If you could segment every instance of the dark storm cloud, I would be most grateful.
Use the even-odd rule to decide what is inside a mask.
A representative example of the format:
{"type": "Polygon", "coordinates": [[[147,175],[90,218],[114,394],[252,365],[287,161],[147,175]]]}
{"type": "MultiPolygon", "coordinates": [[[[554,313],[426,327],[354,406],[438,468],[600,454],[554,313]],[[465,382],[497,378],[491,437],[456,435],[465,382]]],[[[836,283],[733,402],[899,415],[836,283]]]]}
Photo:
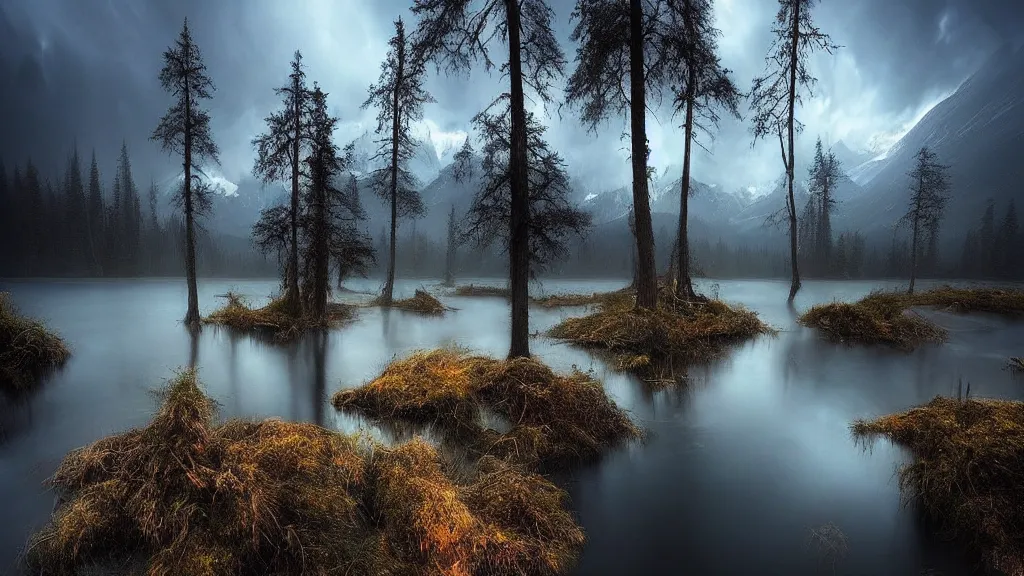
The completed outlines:
{"type": "MultiPolygon", "coordinates": [[[[374,111],[360,109],[368,85],[376,80],[394,19],[401,14],[412,27],[408,0],[5,0],[0,6],[0,118],[4,122],[0,153],[7,159],[31,155],[45,165],[57,166],[75,139],[86,149],[96,146],[105,165],[110,167],[122,139],[129,141],[140,177],[163,177],[174,169],[174,163],[147,138],[169,102],[156,80],[163,50],[172,43],[187,15],[218,89],[210,105],[215,137],[222,150],[222,173],[232,181],[244,177],[252,164],[251,137],[262,129],[262,118],[278,104],[272,90],[285,80],[292,52],[299,47],[305,55],[310,80],[317,80],[329,93],[334,112],[341,117],[340,141],[374,128],[374,111]]],[[[814,9],[818,24],[844,47],[835,55],[816,58],[812,66],[821,83],[799,114],[806,126],[800,145],[807,148],[818,134],[856,146],[888,144],[941,97],[951,92],[998,44],[1022,28],[1020,0],[825,0],[814,9]]],[[[533,103],[530,108],[545,115],[551,127],[549,138],[567,156],[573,171],[603,185],[629,182],[622,121],[609,122],[597,137],[580,128],[571,111],[533,103]]],[[[771,0],[716,0],[723,61],[744,90],[761,70],[777,3],[771,0]]],[[[741,121],[726,121],[714,139],[704,139],[714,155],[697,154],[695,176],[731,187],[773,179],[781,170],[776,148],[767,144],[751,149],[748,128],[741,121]]],[[[427,107],[427,126],[442,140],[465,132],[470,118],[506,88],[499,72],[478,70],[456,77],[433,76],[427,84],[439,103],[427,107]]],[[[677,118],[657,109],[651,119],[652,163],[661,166],[677,162],[682,150],[677,118]]],[[[570,0],[552,2],[557,15],[556,29],[571,63],[575,48],[568,43],[570,0]]]]}

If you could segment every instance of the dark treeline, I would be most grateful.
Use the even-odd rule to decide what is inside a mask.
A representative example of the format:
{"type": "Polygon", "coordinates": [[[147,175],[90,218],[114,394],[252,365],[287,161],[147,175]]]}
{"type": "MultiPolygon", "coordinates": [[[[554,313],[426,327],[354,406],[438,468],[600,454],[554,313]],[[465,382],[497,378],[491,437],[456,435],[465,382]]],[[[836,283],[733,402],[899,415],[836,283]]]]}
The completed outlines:
{"type": "MultiPolygon", "coordinates": [[[[0,247],[0,277],[94,277],[181,276],[184,244],[184,225],[180,218],[160,219],[158,209],[162,195],[155,184],[150,184],[145,193],[141,193],[133,175],[128,148],[123,145],[113,178],[105,181],[94,153],[87,167],[76,149],[69,157],[62,173],[44,174],[29,160],[21,165],[6,166],[0,161],[0,247]]],[[[201,230],[197,240],[201,247],[198,268],[204,275],[254,277],[274,274],[275,266],[249,248],[248,239],[232,241],[201,230]]]]}

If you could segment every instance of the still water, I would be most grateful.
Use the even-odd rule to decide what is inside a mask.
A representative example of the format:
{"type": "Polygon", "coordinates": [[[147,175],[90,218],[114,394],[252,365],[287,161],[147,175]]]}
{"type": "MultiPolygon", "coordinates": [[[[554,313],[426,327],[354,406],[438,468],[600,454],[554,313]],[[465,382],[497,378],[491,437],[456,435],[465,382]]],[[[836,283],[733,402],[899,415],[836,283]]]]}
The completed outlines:
{"type": "MultiPolygon", "coordinates": [[[[700,288],[755,310],[781,333],[739,346],[714,364],[689,369],[688,386],[653,392],[629,375],[614,372],[587,353],[538,335],[531,342],[533,354],[557,369],[593,369],[613,399],[650,432],[647,442],[623,448],[599,464],[560,479],[589,538],[575,573],[588,575],[735,574],[860,574],[865,575],[970,574],[976,562],[959,544],[934,537],[900,501],[894,471],[907,456],[885,442],[866,450],[851,439],[847,425],[854,419],[901,410],[955,390],[960,378],[978,395],[1024,399],[1024,381],[1003,369],[1007,357],[1024,353],[1024,326],[997,318],[926,311],[927,316],[950,330],[950,342],[908,354],[832,345],[797,325],[785,302],[789,283],[766,281],[698,282],[700,288]],[[812,530],[828,523],[836,525],[847,537],[848,551],[842,558],[827,557],[810,537],[812,530]]],[[[47,520],[54,500],[42,484],[68,450],[149,421],[156,401],[152,393],[179,367],[195,360],[208,393],[220,403],[222,417],[281,417],[351,431],[360,423],[335,411],[327,400],[336,389],[357,386],[374,376],[391,359],[417,349],[457,344],[500,357],[508,351],[508,307],[503,299],[441,297],[458,311],[439,319],[394,311],[360,309],[357,322],[322,337],[282,348],[209,327],[194,341],[181,324],[187,292],[181,280],[0,282],[23,312],[46,321],[71,343],[73,358],[24,405],[0,404],[0,511],[0,573],[8,573],[31,532],[47,520]]],[[[277,281],[202,281],[199,289],[203,315],[224,303],[217,295],[233,289],[260,305],[277,289],[277,281]]],[[[796,301],[798,311],[823,301],[857,299],[885,282],[806,282],[796,301]]],[[[531,288],[537,293],[619,289],[624,281],[549,281],[531,288]]],[[[578,308],[550,311],[531,309],[531,331],[544,331],[565,317],[584,313],[578,308]]],[[[396,286],[402,296],[432,282],[409,281],[396,286]]],[[[376,280],[349,285],[356,290],[377,291],[376,280]]],[[[341,299],[360,300],[369,296],[347,293],[341,299]]]]}

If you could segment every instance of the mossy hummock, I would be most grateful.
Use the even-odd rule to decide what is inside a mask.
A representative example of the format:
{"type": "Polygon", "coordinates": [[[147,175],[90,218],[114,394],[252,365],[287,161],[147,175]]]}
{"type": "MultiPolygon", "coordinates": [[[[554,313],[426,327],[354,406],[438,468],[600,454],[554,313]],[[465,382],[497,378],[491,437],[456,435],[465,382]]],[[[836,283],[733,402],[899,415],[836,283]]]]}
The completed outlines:
{"type": "Polygon", "coordinates": [[[50,482],[65,497],[50,523],[31,539],[24,561],[32,574],[71,574],[87,566],[131,558],[143,560],[148,574],[173,574],[182,576],[384,574],[458,576],[520,574],[555,575],[569,571],[585,539],[565,505],[566,494],[543,477],[521,471],[493,458],[482,460],[469,472],[454,473],[455,467],[420,438],[389,448],[313,425],[272,420],[253,422],[234,420],[215,425],[213,402],[201,392],[194,371],[185,371],[170,384],[158,413],[148,426],[104,439],[67,455],[50,482]]]}
{"type": "Polygon", "coordinates": [[[63,339],[49,330],[41,323],[21,315],[13,304],[9,294],[0,292],[0,390],[9,395],[21,395],[33,389],[47,372],[63,365],[70,356],[70,352],[63,339]]]}
{"type": "Polygon", "coordinates": [[[456,287],[454,293],[456,296],[467,297],[491,297],[510,298],[511,292],[508,288],[504,287],[486,286],[479,286],[471,284],[456,287]]]}
{"type": "Polygon", "coordinates": [[[613,293],[602,298],[597,312],[583,317],[565,319],[549,331],[550,336],[610,354],[620,369],[635,369],[642,372],[649,368],[673,361],[693,362],[706,361],[722,353],[728,345],[750,339],[762,334],[770,334],[774,331],[761,321],[756,313],[715,300],[700,299],[693,301],[678,299],[669,289],[663,289],[656,310],[639,309],[634,306],[635,296],[629,292],[613,293]]]}
{"type": "Polygon", "coordinates": [[[382,297],[378,297],[371,301],[367,306],[376,307],[388,307],[431,316],[441,316],[451,309],[446,306],[435,297],[426,291],[417,289],[413,297],[405,299],[393,300],[390,305],[386,305],[382,297]]]}
{"type": "Polygon", "coordinates": [[[875,292],[855,303],[833,303],[814,306],[798,319],[801,324],[819,329],[831,340],[844,343],[879,344],[907,351],[927,343],[942,343],[948,336],[946,331],[913,312],[912,307],[935,307],[960,313],[985,312],[1011,317],[1024,316],[1024,291],[989,288],[957,289],[948,286],[913,294],[901,292],[875,292]]]}
{"type": "Polygon", "coordinates": [[[443,349],[416,353],[392,363],[376,378],[359,388],[339,391],[331,400],[339,410],[355,410],[372,418],[384,420],[394,419],[419,425],[432,425],[454,440],[474,457],[489,455],[543,471],[562,469],[598,459],[607,448],[640,436],[640,431],[623,411],[609,399],[600,383],[583,373],[557,374],[535,359],[523,358],[504,361],[470,354],[465,351],[443,349]],[[485,408],[504,418],[512,426],[506,433],[499,433],[482,425],[481,412],[485,408]]]}
{"type": "Polygon", "coordinates": [[[309,330],[329,327],[351,321],[355,315],[353,306],[333,302],[328,304],[326,321],[314,322],[289,310],[285,298],[276,298],[262,308],[252,308],[244,298],[231,292],[224,295],[228,300],[227,305],[211,314],[202,321],[208,324],[222,325],[235,330],[268,335],[280,343],[294,340],[309,330]]]}
{"type": "Polygon", "coordinates": [[[963,399],[938,397],[923,406],[870,421],[857,421],[852,426],[854,433],[860,437],[884,436],[909,449],[915,460],[900,470],[900,486],[906,497],[920,504],[924,511],[953,533],[973,541],[991,567],[1007,574],[1024,574],[1024,402],[986,399],[963,399]]]}

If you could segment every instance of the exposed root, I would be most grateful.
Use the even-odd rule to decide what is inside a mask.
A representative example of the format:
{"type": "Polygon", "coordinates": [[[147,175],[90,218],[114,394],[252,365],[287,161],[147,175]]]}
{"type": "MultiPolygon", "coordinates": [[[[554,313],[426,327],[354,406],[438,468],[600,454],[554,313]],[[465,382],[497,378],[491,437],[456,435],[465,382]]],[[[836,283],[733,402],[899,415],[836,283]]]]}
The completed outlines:
{"type": "Polygon", "coordinates": [[[738,307],[732,307],[719,300],[702,299],[691,301],[678,299],[668,290],[663,290],[656,311],[634,308],[635,297],[629,292],[612,293],[603,298],[596,313],[584,317],[567,319],[549,330],[549,336],[570,341],[581,346],[603,351],[611,355],[618,368],[644,372],[648,369],[677,360],[687,362],[705,361],[719,355],[728,345],[774,332],[752,312],[738,307]]]}
{"type": "Polygon", "coordinates": [[[857,421],[851,426],[857,436],[883,435],[910,450],[916,459],[900,471],[900,486],[906,497],[920,504],[923,510],[955,534],[971,539],[980,548],[989,566],[1006,574],[1024,574],[1024,402],[978,399],[959,399],[938,397],[924,406],[871,421],[857,421]]]}
{"type": "Polygon", "coordinates": [[[0,292],[0,391],[12,395],[19,395],[27,392],[34,387],[45,373],[64,364],[70,356],[70,352],[63,340],[40,323],[20,315],[14,305],[8,293],[0,292]]]}
{"type": "Polygon", "coordinates": [[[421,425],[432,425],[454,438],[475,456],[489,454],[520,464],[545,470],[560,469],[597,459],[606,448],[639,436],[639,431],[626,415],[608,399],[599,383],[579,371],[560,376],[533,358],[502,361],[454,350],[435,350],[416,353],[409,357],[393,362],[376,378],[360,388],[339,391],[332,399],[335,408],[355,410],[376,419],[398,419],[421,425]],[[482,426],[480,412],[485,407],[504,418],[513,428],[503,434],[482,426]]]}
{"type": "Polygon", "coordinates": [[[287,304],[283,298],[276,298],[262,308],[253,309],[243,297],[231,291],[223,296],[228,299],[228,305],[214,312],[204,319],[204,323],[223,325],[238,331],[260,333],[269,336],[279,342],[288,342],[300,337],[308,330],[319,329],[350,321],[354,318],[354,308],[350,305],[333,302],[328,304],[327,312],[328,317],[326,322],[315,322],[297,315],[287,308],[287,304]]]}
{"type": "Polygon", "coordinates": [[[947,286],[911,295],[901,292],[875,292],[855,303],[834,303],[814,306],[798,319],[801,324],[819,329],[831,340],[845,343],[880,344],[907,351],[929,342],[943,342],[947,336],[946,331],[910,311],[912,307],[926,306],[935,307],[960,313],[985,312],[1014,317],[1024,314],[1024,291],[996,289],[958,289],[947,286]]]}
{"type": "Polygon", "coordinates": [[[439,316],[444,314],[451,309],[442,303],[437,298],[425,291],[417,289],[413,298],[397,300],[393,300],[390,305],[386,305],[382,297],[377,297],[367,305],[371,306],[385,306],[406,311],[428,315],[439,316]]]}
{"type": "Polygon", "coordinates": [[[194,372],[186,371],[170,384],[159,412],[148,426],[104,439],[68,455],[50,482],[69,499],[59,507],[51,523],[33,538],[24,560],[32,574],[72,574],[83,567],[128,557],[144,559],[147,573],[189,576],[239,575],[346,574],[456,575],[561,574],[570,568],[585,538],[564,505],[565,493],[541,477],[519,471],[498,460],[486,460],[458,482],[444,472],[452,467],[427,443],[419,439],[388,449],[312,425],[278,421],[213,423],[214,405],[199,389],[194,372]]]}

